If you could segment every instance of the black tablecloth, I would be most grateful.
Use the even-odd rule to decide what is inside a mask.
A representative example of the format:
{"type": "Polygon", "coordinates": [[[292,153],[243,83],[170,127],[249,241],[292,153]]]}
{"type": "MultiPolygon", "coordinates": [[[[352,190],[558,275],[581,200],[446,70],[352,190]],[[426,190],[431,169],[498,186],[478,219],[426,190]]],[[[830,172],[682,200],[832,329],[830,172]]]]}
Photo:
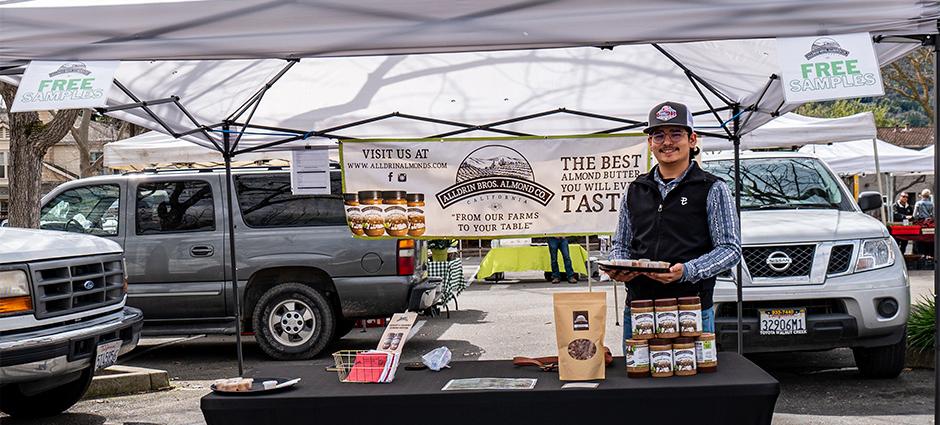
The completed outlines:
{"type": "Polygon", "coordinates": [[[201,407],[208,424],[369,424],[384,425],[432,423],[455,425],[597,423],[601,420],[635,424],[770,424],[780,385],[774,378],[746,359],[734,353],[719,353],[719,371],[715,373],[686,377],[631,379],[626,376],[623,359],[618,357],[607,370],[607,378],[595,389],[562,389],[556,373],[541,372],[533,368],[514,367],[509,360],[453,362],[451,368],[439,372],[398,370],[395,382],[388,384],[359,384],[339,382],[336,373],[323,371],[322,366],[289,366],[267,365],[255,369],[255,376],[303,378],[295,388],[278,393],[250,396],[210,394],[202,398],[201,407]],[[497,391],[440,391],[450,379],[485,377],[516,378],[539,378],[534,390],[497,391]]]}

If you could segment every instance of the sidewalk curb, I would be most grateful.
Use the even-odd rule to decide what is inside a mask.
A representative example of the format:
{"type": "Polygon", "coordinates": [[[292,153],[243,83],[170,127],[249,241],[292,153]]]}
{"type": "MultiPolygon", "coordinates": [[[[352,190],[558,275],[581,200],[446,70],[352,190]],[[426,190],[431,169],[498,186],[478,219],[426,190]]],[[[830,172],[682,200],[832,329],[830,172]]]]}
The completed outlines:
{"type": "Polygon", "coordinates": [[[160,370],[119,365],[115,365],[98,372],[82,399],[104,398],[132,394],[170,389],[168,372],[160,370]]]}

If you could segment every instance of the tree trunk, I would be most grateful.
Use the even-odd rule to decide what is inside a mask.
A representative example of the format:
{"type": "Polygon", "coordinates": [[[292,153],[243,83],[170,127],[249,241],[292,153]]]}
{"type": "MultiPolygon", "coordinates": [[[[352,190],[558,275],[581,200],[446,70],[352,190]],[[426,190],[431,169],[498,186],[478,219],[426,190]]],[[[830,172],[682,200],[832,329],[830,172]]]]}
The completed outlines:
{"type": "MultiPolygon", "coordinates": [[[[10,140],[10,162],[9,167],[10,201],[9,219],[11,227],[39,227],[39,211],[42,188],[42,160],[49,148],[59,141],[66,135],[78,116],[79,110],[67,110],[58,112],[50,123],[43,123],[36,112],[9,113],[11,135],[10,140]]],[[[0,93],[9,111],[15,94],[16,87],[0,81],[0,93]]]]}
{"type": "Polygon", "coordinates": [[[92,112],[91,110],[83,110],[81,119],[78,128],[71,127],[69,131],[76,143],[79,153],[80,160],[79,175],[83,178],[92,176],[96,174],[91,159],[91,147],[89,139],[89,130],[92,112]]]}

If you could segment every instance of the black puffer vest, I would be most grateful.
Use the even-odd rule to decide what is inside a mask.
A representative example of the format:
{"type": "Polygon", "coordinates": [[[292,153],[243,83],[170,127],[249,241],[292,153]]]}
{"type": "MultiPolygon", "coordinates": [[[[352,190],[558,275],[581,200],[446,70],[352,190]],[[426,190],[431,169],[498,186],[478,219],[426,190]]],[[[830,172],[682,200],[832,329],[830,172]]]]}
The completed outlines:
{"type": "MultiPolygon", "coordinates": [[[[659,188],[654,178],[655,168],[648,173],[640,176],[630,185],[627,194],[627,206],[629,210],[631,225],[634,234],[630,247],[631,257],[635,259],[643,258],[659,261],[666,261],[671,264],[684,263],[707,253],[714,248],[710,233],[707,211],[707,199],[709,191],[718,178],[702,170],[694,161],[685,177],[662,199],[659,188]]],[[[701,299],[703,309],[712,307],[712,295],[715,282],[714,277],[696,282],[688,282],[663,284],[642,275],[627,283],[628,300],[668,298],[698,295],[701,299]]]]}

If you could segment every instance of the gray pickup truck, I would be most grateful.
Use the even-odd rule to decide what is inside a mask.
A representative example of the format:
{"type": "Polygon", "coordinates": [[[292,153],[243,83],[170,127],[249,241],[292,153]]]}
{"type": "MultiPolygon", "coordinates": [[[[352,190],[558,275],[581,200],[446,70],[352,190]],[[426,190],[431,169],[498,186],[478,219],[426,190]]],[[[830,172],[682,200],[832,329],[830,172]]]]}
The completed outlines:
{"type": "Polygon", "coordinates": [[[142,324],[141,310],[125,306],[127,289],[121,248],[118,244],[96,237],[30,229],[0,228],[0,410],[15,417],[51,416],[66,410],[83,396],[96,370],[114,364],[118,356],[130,351],[137,345],[142,324]]]}
{"type": "MultiPolygon", "coordinates": [[[[439,297],[440,282],[427,279],[425,243],[417,240],[356,240],[347,226],[338,171],[332,172],[332,195],[292,196],[289,172],[275,168],[240,169],[233,172],[237,268],[244,330],[254,333],[261,348],[274,359],[307,359],[319,354],[329,342],[348,334],[357,318],[386,317],[405,310],[421,311],[433,306],[439,297]]],[[[121,243],[126,253],[130,304],[145,312],[144,335],[233,334],[236,330],[228,264],[229,252],[224,173],[217,169],[148,172],[81,179],[60,186],[42,199],[41,228],[97,235],[121,243]]]]}

